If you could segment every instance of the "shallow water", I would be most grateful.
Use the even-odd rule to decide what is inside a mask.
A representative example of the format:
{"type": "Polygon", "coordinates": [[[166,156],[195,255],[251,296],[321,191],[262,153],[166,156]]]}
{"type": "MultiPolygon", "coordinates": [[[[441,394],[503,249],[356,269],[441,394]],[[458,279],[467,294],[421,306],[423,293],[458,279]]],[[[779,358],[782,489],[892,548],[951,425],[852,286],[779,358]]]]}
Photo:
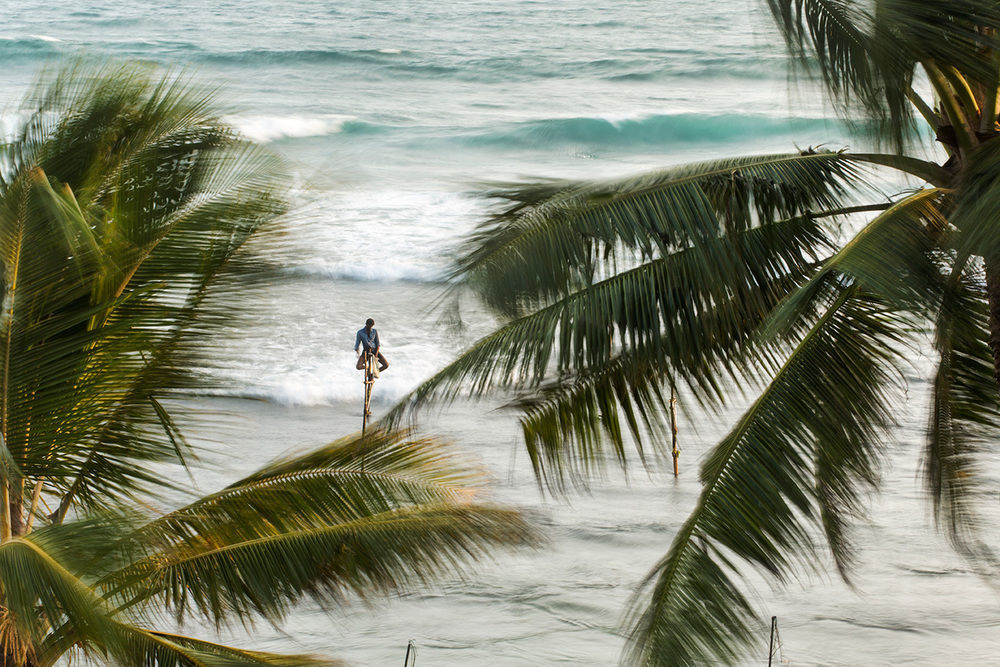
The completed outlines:
{"type": "MultiPolygon", "coordinates": [[[[2,2],[0,98],[5,100],[2,128],[16,119],[16,104],[41,66],[78,52],[148,60],[192,72],[200,81],[222,86],[227,118],[250,136],[285,154],[295,167],[299,207],[290,231],[292,247],[279,280],[269,287],[253,325],[234,330],[225,378],[230,398],[207,398],[188,407],[222,407],[236,416],[228,428],[192,429],[192,436],[216,454],[198,482],[207,492],[289,448],[325,442],[360,426],[360,384],[353,368],[353,333],[369,315],[375,318],[392,365],[375,390],[377,414],[444,364],[492,323],[473,303],[464,312],[467,332],[442,325],[430,311],[456,240],[484,213],[478,183],[529,176],[604,177],[697,159],[820,145],[856,145],[807,81],[789,92],[785,59],[756,2],[706,3],[686,0],[604,3],[582,0],[375,3],[349,0],[340,3],[166,0],[154,6],[81,0],[70,9],[47,2],[2,2]]],[[[360,606],[331,618],[306,606],[292,614],[285,635],[261,627],[249,642],[263,649],[319,651],[370,666],[400,663],[409,638],[417,645],[419,665],[615,664],[621,648],[620,622],[630,594],[661,555],[698,494],[698,459],[727,431],[740,406],[721,415],[689,414],[681,421],[682,476],[634,474],[629,486],[616,475],[569,503],[542,500],[520,449],[513,417],[484,405],[462,405],[426,421],[427,430],[450,437],[481,458],[496,480],[496,496],[537,510],[552,542],[538,553],[502,556],[470,577],[368,609],[360,606]]],[[[918,360],[891,454],[884,496],[872,502],[873,524],[859,528],[860,555],[855,593],[836,580],[812,581],[783,592],[760,588],[762,615],[778,615],[783,657],[788,665],[985,664],[995,653],[1000,603],[930,530],[916,472],[924,423],[925,361],[918,360]]],[[[995,454],[984,467],[998,470],[995,454]]]]}
{"type": "MultiPolygon", "coordinates": [[[[260,627],[253,644],[271,650],[323,651],[362,665],[378,666],[401,661],[408,640],[414,640],[420,665],[464,665],[615,664],[623,644],[620,621],[634,589],[664,551],[698,496],[696,462],[724,432],[728,419],[680,422],[681,476],[634,474],[629,484],[613,473],[587,495],[574,497],[568,502],[541,498],[516,437],[516,425],[509,415],[476,405],[458,405],[433,419],[427,429],[454,441],[480,458],[492,474],[496,499],[532,508],[551,541],[537,552],[503,555],[478,567],[472,576],[368,608],[360,606],[328,616],[305,605],[289,619],[287,636],[260,627]]],[[[813,665],[988,664],[994,652],[1000,615],[996,596],[930,531],[916,480],[917,432],[892,448],[885,498],[872,504],[873,523],[858,528],[860,552],[854,592],[834,578],[815,576],[780,593],[758,586],[761,614],[778,616],[782,664],[813,665]]],[[[242,458],[248,449],[265,459],[294,444],[319,444],[330,432],[342,433],[357,427],[361,411],[352,403],[300,408],[219,398],[214,404],[246,419],[213,448],[226,470],[202,477],[206,492],[253,468],[258,461],[242,458]],[[235,466],[228,454],[239,452],[241,461],[235,466]]],[[[766,655],[749,656],[745,664],[762,664],[766,655]]],[[[761,627],[761,647],[766,647],[767,627],[761,627]]]]}

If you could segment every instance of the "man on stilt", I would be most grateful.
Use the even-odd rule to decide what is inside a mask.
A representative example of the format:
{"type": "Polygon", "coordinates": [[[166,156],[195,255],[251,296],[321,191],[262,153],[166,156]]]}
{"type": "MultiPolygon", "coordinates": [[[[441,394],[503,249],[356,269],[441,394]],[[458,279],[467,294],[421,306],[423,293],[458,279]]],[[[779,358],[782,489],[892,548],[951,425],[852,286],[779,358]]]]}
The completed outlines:
{"type": "Polygon", "coordinates": [[[366,429],[368,418],[371,414],[370,409],[370,402],[372,386],[375,378],[390,365],[380,351],[380,342],[377,330],[374,329],[374,320],[370,318],[366,322],[365,326],[356,333],[355,352],[359,351],[359,347],[364,347],[357,361],[357,369],[365,371],[365,396],[362,427],[362,434],[366,429]],[[378,369],[374,366],[378,360],[378,369]]]}
{"type": "Polygon", "coordinates": [[[359,357],[357,363],[357,369],[362,371],[365,367],[366,357],[373,354],[377,359],[379,363],[379,372],[383,371],[389,367],[389,363],[381,352],[378,332],[374,327],[374,319],[368,318],[363,328],[358,330],[356,335],[355,352],[359,352],[359,347],[363,347],[363,351],[359,357]]]}

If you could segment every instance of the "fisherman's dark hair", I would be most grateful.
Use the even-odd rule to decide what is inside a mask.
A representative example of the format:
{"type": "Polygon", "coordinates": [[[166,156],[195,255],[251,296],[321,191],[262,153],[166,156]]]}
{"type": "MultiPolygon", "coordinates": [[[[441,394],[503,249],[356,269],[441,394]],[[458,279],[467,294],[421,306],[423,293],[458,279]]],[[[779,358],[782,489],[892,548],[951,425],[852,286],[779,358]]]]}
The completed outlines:
{"type": "Polygon", "coordinates": [[[368,320],[367,318],[365,325],[368,326],[374,326],[375,322],[373,319],[369,318],[368,320]]]}

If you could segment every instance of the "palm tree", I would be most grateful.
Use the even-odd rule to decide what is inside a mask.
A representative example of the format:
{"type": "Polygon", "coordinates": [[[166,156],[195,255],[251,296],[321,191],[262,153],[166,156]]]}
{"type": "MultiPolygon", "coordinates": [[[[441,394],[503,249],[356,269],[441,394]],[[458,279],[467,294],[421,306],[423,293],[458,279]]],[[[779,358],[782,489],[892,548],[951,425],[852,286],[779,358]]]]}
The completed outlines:
{"type": "Polygon", "coordinates": [[[499,201],[495,213],[465,241],[454,269],[456,289],[472,288],[505,321],[403,401],[392,415],[396,420],[427,401],[511,391],[539,481],[557,491],[582,482],[608,460],[627,465],[631,440],[644,463],[663,453],[665,396],[674,388],[687,388],[705,408],[716,408],[736,392],[757,397],[702,463],[700,500],[634,599],[625,662],[650,665],[734,662],[765,635],[742,574],[749,566],[779,584],[818,567],[816,553],[825,544],[844,579],[851,573],[851,522],[863,514],[866,495],[878,487],[886,443],[915,348],[932,342],[934,354],[924,473],[936,520],[958,550],[979,567],[995,562],[977,534],[978,454],[996,438],[1000,422],[1000,173],[1000,95],[1000,3],[990,0],[768,0],[767,4],[799,65],[818,76],[845,118],[885,147],[881,153],[817,150],[734,158],[681,166],[606,182],[550,181],[500,186],[490,194],[499,201]],[[888,170],[921,185],[888,198],[875,188],[873,175],[888,170]],[[911,156],[920,147],[945,155],[940,163],[911,156]]]}
{"type": "Polygon", "coordinates": [[[376,431],[364,438],[345,438],[310,453],[274,462],[226,488],[158,517],[149,509],[167,491],[184,490],[163,473],[165,464],[188,464],[190,450],[168,407],[188,392],[210,386],[214,334],[234,321],[264,266],[258,257],[279,238],[272,225],[286,210],[281,162],[219,121],[211,111],[211,96],[180,79],[140,66],[93,67],[79,62],[45,79],[27,99],[21,129],[0,148],[0,575],[0,661],[4,665],[51,665],[70,652],[121,665],[328,664],[326,659],[257,653],[153,628],[166,609],[180,622],[192,614],[217,626],[263,619],[278,623],[293,603],[308,596],[329,607],[351,597],[368,598],[446,573],[458,572],[493,548],[530,543],[534,535],[520,514],[479,500],[477,472],[441,443],[397,431],[376,431]]]}

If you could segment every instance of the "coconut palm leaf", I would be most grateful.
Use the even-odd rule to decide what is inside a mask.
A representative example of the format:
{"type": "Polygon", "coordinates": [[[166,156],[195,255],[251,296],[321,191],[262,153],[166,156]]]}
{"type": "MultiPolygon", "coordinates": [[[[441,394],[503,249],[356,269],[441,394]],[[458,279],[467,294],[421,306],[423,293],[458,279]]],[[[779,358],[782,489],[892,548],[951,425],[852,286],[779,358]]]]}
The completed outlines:
{"type": "MultiPolygon", "coordinates": [[[[76,243],[87,231],[68,216],[51,216],[54,210],[70,210],[52,203],[57,196],[42,171],[29,168],[0,186],[0,268],[0,287],[4,295],[4,311],[0,323],[0,426],[8,452],[23,474],[30,477],[49,466],[59,475],[60,462],[48,462],[46,455],[51,442],[72,442],[83,435],[93,416],[70,409],[81,390],[102,387],[99,379],[80,376],[87,357],[80,352],[100,346],[100,335],[86,326],[95,311],[88,301],[88,286],[98,267],[87,243],[76,243]],[[60,420],[60,408],[67,408],[64,420],[60,420]]],[[[24,485],[19,483],[11,499],[16,501],[24,485]]],[[[10,517],[15,527],[21,517],[10,517]]]]}
{"type": "Polygon", "coordinates": [[[158,667],[238,667],[242,665],[270,665],[276,667],[335,667],[345,663],[315,656],[301,655],[285,655],[239,649],[178,634],[153,631],[125,623],[110,623],[108,629],[114,640],[108,653],[115,663],[121,665],[154,665],[158,667]]]}
{"type": "Polygon", "coordinates": [[[473,500],[479,473],[460,462],[450,450],[437,441],[409,438],[405,432],[376,432],[370,437],[345,439],[303,456],[281,460],[217,493],[171,513],[138,530],[131,538],[147,555],[110,576],[100,585],[119,606],[166,602],[180,617],[193,610],[220,624],[234,620],[246,622],[254,613],[276,622],[295,601],[306,595],[328,606],[355,595],[365,599],[440,575],[460,573],[464,562],[481,559],[491,547],[525,545],[538,541],[535,532],[518,512],[473,500]]]}
{"type": "Polygon", "coordinates": [[[897,370],[912,323],[940,303],[941,288],[933,241],[942,234],[941,191],[927,190],[909,196],[872,220],[771,316],[770,330],[787,324],[786,334],[801,341],[733,431],[715,448],[702,468],[703,492],[695,511],[675,539],[670,552],[648,579],[643,600],[634,607],[634,635],[630,658],[645,664],[684,664],[710,656],[731,662],[754,636],[756,625],[753,607],[737,582],[743,560],[783,582],[800,567],[816,567],[814,530],[822,531],[840,573],[848,581],[853,554],[849,530],[851,519],[864,515],[864,493],[877,488],[884,431],[892,424],[890,399],[901,380],[897,370]],[[708,609],[695,624],[681,621],[706,594],[708,609]]]}
{"type": "Polygon", "coordinates": [[[411,437],[405,432],[376,430],[362,438],[355,436],[344,438],[304,455],[277,461],[222,490],[163,516],[142,528],[135,537],[159,550],[198,536],[214,535],[217,540],[225,531],[227,538],[250,539],[287,530],[316,527],[390,511],[398,507],[425,503],[466,502],[483,482],[482,473],[462,462],[454,450],[437,440],[411,437]]]}
{"type": "Polygon", "coordinates": [[[994,141],[983,145],[970,156],[969,165],[963,174],[955,195],[956,202],[955,209],[948,218],[960,232],[953,245],[960,256],[978,256],[991,259],[1000,257],[1000,234],[996,229],[994,212],[1000,201],[998,190],[1000,183],[1000,149],[994,141]]]}
{"type": "Polygon", "coordinates": [[[897,43],[898,38],[893,32],[882,29],[871,6],[850,0],[767,0],[767,4],[789,50],[803,69],[817,69],[833,99],[849,110],[854,106],[860,107],[867,117],[874,119],[899,147],[903,145],[913,126],[910,105],[906,95],[911,86],[914,65],[913,56],[897,43]]]}
{"type": "Polygon", "coordinates": [[[418,403],[465,380],[471,384],[475,393],[519,383],[531,384],[544,377],[553,352],[557,351],[556,365],[561,371],[578,364],[585,368],[605,363],[616,342],[631,347],[652,347],[696,375],[698,366],[712,363],[711,342],[727,347],[745,339],[745,319],[766,312],[768,303],[775,303],[775,281],[810,264],[828,243],[823,230],[814,216],[803,216],[754,228],[731,236],[720,235],[593,283],[498,329],[413,393],[418,403]]]}
{"type": "Polygon", "coordinates": [[[683,166],[609,182],[583,182],[513,187],[491,193],[493,197],[511,203],[470,236],[458,258],[453,277],[474,287],[487,304],[505,316],[517,316],[579,289],[615,268],[622,260],[616,249],[646,259],[710,241],[724,231],[738,232],[760,222],[799,216],[805,212],[844,207],[847,192],[865,185],[860,162],[843,153],[808,151],[797,154],[736,158],[683,166]]]}
{"type": "Polygon", "coordinates": [[[16,481],[23,480],[23,474],[1,435],[0,436],[0,479],[16,481]]]}
{"type": "MultiPolygon", "coordinates": [[[[904,308],[923,313],[933,306],[940,291],[939,272],[931,252],[933,238],[940,236],[944,221],[936,205],[942,193],[928,189],[890,206],[839,251],[822,262],[817,271],[800,256],[793,261],[774,244],[772,234],[793,220],[770,224],[746,232],[747,236],[761,234],[769,241],[759,244],[740,243],[737,255],[747,271],[764,264],[769,251],[774,265],[812,272],[804,288],[798,286],[799,273],[756,274],[749,280],[734,271],[728,284],[769,286],[754,295],[732,288],[737,297],[727,301],[714,294],[713,308],[699,316],[703,323],[717,317],[720,323],[704,325],[695,340],[712,339],[715,359],[701,374],[691,373],[692,362],[706,356],[695,347],[675,351],[671,345],[628,345],[628,351],[610,360],[606,366],[589,368],[577,359],[575,372],[559,378],[535,393],[528,391],[511,404],[528,413],[522,423],[529,450],[534,453],[540,444],[561,462],[565,454],[557,452],[575,437],[581,439],[581,448],[593,449],[594,429],[600,423],[615,444],[618,457],[624,456],[615,399],[626,404],[634,399],[644,422],[662,406],[662,393],[648,391],[664,381],[687,382],[700,402],[713,395],[724,396],[717,379],[726,374],[729,386],[743,384],[756,375],[755,364],[766,358],[766,350],[758,346],[752,355],[739,355],[764,318],[770,330],[780,329],[783,323],[798,322],[817,305],[809,302],[821,292],[826,281],[850,279],[904,308]],[[730,332],[726,329],[730,322],[742,325],[730,332]],[[660,357],[643,348],[661,350],[660,357]],[[757,302],[750,308],[744,307],[756,297],[757,302]]],[[[642,434],[633,415],[628,415],[631,433],[641,450],[642,434]]],[[[722,272],[714,271],[700,276],[697,282],[718,281],[722,272]]],[[[666,291],[661,284],[645,292],[666,291]]],[[[540,477],[547,475],[539,465],[535,468],[540,477]]]]}
{"type": "Polygon", "coordinates": [[[557,363],[560,370],[581,362],[584,366],[606,362],[617,332],[623,343],[633,346],[687,346],[683,353],[669,354],[681,365],[699,345],[696,338],[671,341],[666,337],[680,334],[664,330],[664,322],[680,320],[681,328],[702,334],[705,339],[730,338],[723,330],[725,324],[739,328],[743,319],[756,309],[765,309],[776,276],[791,274],[814,261],[818,253],[830,245],[819,219],[841,213],[841,209],[782,220],[728,236],[720,235],[599,280],[515,320],[478,342],[473,349],[413,394],[418,403],[436,389],[439,382],[458,376],[471,381],[477,392],[495,386],[508,386],[516,379],[530,383],[543,377],[557,338],[560,345],[557,363]],[[733,301],[733,290],[739,290],[743,305],[741,312],[728,312],[729,322],[720,316],[717,329],[709,330],[697,324],[696,317],[713,310],[713,301],[733,301]],[[725,282],[707,280],[722,275],[731,278],[725,282]],[[657,297],[655,304],[647,304],[649,293],[657,297]],[[499,351],[509,348],[509,354],[500,357],[499,351]]]}
{"type": "Polygon", "coordinates": [[[3,624],[8,635],[0,643],[20,645],[22,652],[37,661],[31,664],[51,664],[75,642],[95,652],[104,652],[113,640],[111,611],[91,586],[94,579],[119,568],[130,560],[130,553],[118,547],[133,525],[131,516],[106,514],[62,525],[43,527],[27,536],[6,541],[0,547],[0,582],[2,607],[8,622],[3,624]],[[61,643],[62,649],[52,653],[53,645],[61,643]],[[68,643],[59,640],[72,637],[68,643]]]}
{"type": "Polygon", "coordinates": [[[752,606],[736,579],[740,576],[739,559],[784,582],[798,570],[816,568],[814,528],[825,528],[835,558],[850,554],[842,525],[826,525],[831,502],[837,502],[839,511],[849,515],[860,510],[860,495],[876,481],[883,432],[891,423],[890,398],[899,381],[897,366],[901,360],[898,316],[879,300],[855,286],[840,288],[832,304],[808,331],[758,399],[705,461],[701,475],[704,489],[693,513],[675,538],[669,553],[654,570],[634,606],[630,659],[641,664],[693,664],[710,658],[730,663],[754,639],[756,624],[752,606]]]}
{"type": "Polygon", "coordinates": [[[630,434],[640,460],[645,464],[663,453],[663,443],[667,442],[662,418],[665,400],[661,385],[671,372],[658,355],[646,353],[622,352],[602,367],[557,378],[532,390],[523,392],[505,406],[522,412],[521,425],[527,451],[540,486],[561,492],[569,485],[586,488],[589,479],[604,471],[607,458],[613,458],[623,470],[627,470],[626,433],[630,434]]]}
{"type": "MultiPolygon", "coordinates": [[[[718,162],[671,170],[627,183],[636,193],[621,185],[563,186],[548,184],[503,193],[512,204],[469,241],[468,259],[455,270],[490,302],[516,304],[514,310],[528,311],[488,335],[401,401],[385,419],[390,425],[431,400],[450,401],[465,391],[476,397],[496,389],[519,391],[512,404],[525,412],[522,427],[539,481],[561,491],[569,480],[578,485],[606,462],[604,443],[620,465],[626,461],[621,425],[626,423],[641,460],[647,456],[644,444],[662,433],[662,386],[666,380],[691,386],[697,399],[709,403],[725,398],[725,387],[745,385],[756,374],[755,363],[744,357],[756,329],[831,245],[825,218],[855,212],[891,209],[892,203],[837,208],[775,219],[775,215],[844,197],[847,185],[861,186],[858,163],[876,163],[879,156],[866,155],[856,160],[841,153],[809,153],[718,162]],[[632,266],[619,266],[613,252],[598,271],[594,254],[579,267],[580,283],[552,288],[546,297],[509,287],[508,270],[549,285],[555,278],[524,269],[518,258],[534,256],[561,271],[573,256],[545,256],[546,251],[562,252],[578,237],[598,238],[598,225],[625,229],[623,246],[642,246],[636,239],[643,233],[648,239],[632,266]],[[705,207],[669,206],[658,194],[680,185],[697,189],[705,207]],[[479,272],[493,285],[484,287],[479,272]]],[[[904,217],[914,229],[912,242],[923,242],[915,255],[926,263],[926,226],[934,192],[921,194],[879,223],[878,229],[904,217]]],[[[853,271],[861,277],[887,265],[861,261],[862,250],[874,248],[895,230],[888,230],[835,262],[845,264],[838,275],[853,271]]],[[[921,170],[924,163],[909,165],[882,159],[881,165],[921,170]]],[[[819,284],[835,271],[832,263],[816,280],[819,284]]],[[[883,276],[886,285],[901,285],[898,276],[883,276]]]]}
{"type": "Polygon", "coordinates": [[[614,459],[624,467],[626,459],[621,423],[627,424],[640,459],[646,460],[645,443],[663,442],[661,387],[666,377],[691,386],[707,404],[721,399],[726,393],[720,376],[740,385],[747,379],[748,366],[739,357],[764,317],[796,284],[826,243],[818,216],[804,216],[757,227],[668,255],[615,275],[512,322],[483,339],[399,403],[385,419],[388,424],[404,419],[408,412],[431,400],[451,400],[465,390],[479,396],[495,388],[519,390],[511,406],[523,411],[522,425],[531,459],[541,482],[554,490],[565,491],[566,483],[583,484],[592,472],[603,470],[607,444],[614,459]],[[556,353],[556,377],[545,382],[552,354],[556,353]]]}
{"type": "Polygon", "coordinates": [[[145,599],[157,595],[181,617],[189,608],[219,623],[234,620],[249,622],[255,613],[275,622],[281,619],[290,605],[306,596],[325,606],[337,605],[354,594],[365,599],[429,580],[430,575],[460,574],[463,560],[483,558],[492,546],[527,544],[528,526],[511,510],[467,505],[447,504],[402,509],[314,528],[287,531],[220,545],[203,540],[188,540],[170,552],[155,555],[124,572],[130,591],[145,599]]]}
{"type": "Polygon", "coordinates": [[[959,548],[980,562],[987,557],[974,531],[975,465],[978,443],[995,431],[997,392],[988,379],[987,347],[992,345],[995,380],[1000,376],[1000,242],[995,225],[1000,202],[1000,149],[996,148],[1000,3],[974,0],[767,0],[791,51],[808,70],[817,71],[844,114],[899,150],[915,139],[912,104],[932,128],[950,158],[943,166],[899,155],[807,153],[702,164],[606,183],[550,182],[504,188],[492,194],[506,205],[467,240],[452,278],[474,289],[506,322],[401,403],[393,417],[432,398],[449,400],[464,387],[475,397],[493,389],[518,391],[512,404],[526,413],[521,425],[540,481],[556,485],[588,475],[605,458],[625,462],[627,435],[640,442],[639,458],[657,450],[643,445],[662,417],[662,387],[687,382],[701,401],[716,401],[722,384],[745,388],[762,379],[764,391],[703,465],[701,499],[633,606],[633,635],[626,661],[654,665],[736,661],[757,627],[756,613],[740,578],[749,565],[779,583],[815,566],[821,536],[846,580],[853,554],[850,525],[864,511],[866,494],[877,489],[885,432],[890,426],[907,345],[933,325],[938,359],[925,470],[938,518],[959,548]],[[822,257],[819,244],[810,247],[812,261],[782,261],[759,282],[747,281],[738,267],[757,270],[766,254],[741,253],[746,234],[826,208],[846,212],[864,179],[861,164],[889,167],[923,179],[931,186],[890,202],[837,252],[822,257]],[[917,87],[931,86],[935,99],[928,103],[913,90],[918,69],[917,87]]]}
{"type": "MultiPolygon", "coordinates": [[[[910,144],[914,138],[911,102],[917,97],[912,88],[915,67],[920,63],[937,63],[944,67],[952,67],[976,81],[989,81],[995,77],[995,69],[983,52],[997,47],[996,31],[1000,24],[1000,12],[994,3],[971,0],[883,0],[873,3],[864,3],[853,0],[767,0],[768,7],[792,54],[805,71],[818,70],[832,98],[850,119],[860,112],[863,118],[873,122],[876,136],[890,140],[898,149],[910,144]]],[[[939,120],[929,118],[935,130],[939,120]]]]}
{"type": "Polygon", "coordinates": [[[137,627],[118,617],[81,577],[81,573],[101,571],[94,568],[95,561],[124,556],[107,545],[121,543],[122,529],[130,523],[104,518],[41,529],[28,538],[17,538],[0,545],[0,582],[5,620],[0,641],[5,650],[5,659],[31,660],[32,664],[51,665],[73,647],[101,661],[124,665],[181,665],[227,667],[240,664],[285,665],[331,665],[332,661],[309,656],[287,656],[243,650],[182,636],[156,632],[137,627]]]}
{"type": "Polygon", "coordinates": [[[397,432],[347,439],[306,455],[282,459],[218,493],[156,519],[131,515],[171,482],[153,462],[185,462],[190,452],[165,400],[212,384],[213,335],[233,325],[266,262],[261,256],[281,235],[261,232],[286,210],[280,161],[241,137],[214,116],[205,92],[143,66],[93,68],[82,61],[49,77],[30,102],[32,113],[19,134],[0,148],[0,386],[0,662],[52,665],[74,651],[101,663],[162,665],[331,664],[327,660],[250,651],[147,629],[157,610],[196,611],[218,623],[275,620],[304,595],[330,604],[353,594],[365,598],[446,573],[459,573],[494,547],[533,543],[538,538],[520,513],[476,500],[478,473],[441,444],[397,432]],[[57,507],[47,521],[39,515],[52,502],[57,507]]]}
{"type": "MultiPolygon", "coordinates": [[[[27,636],[43,665],[78,645],[92,655],[121,664],[204,665],[268,664],[283,665],[333,664],[328,660],[309,656],[283,656],[242,650],[182,636],[148,630],[132,621],[136,611],[152,611],[151,603],[171,605],[181,617],[187,609],[196,610],[219,623],[238,620],[248,623],[255,612],[275,622],[298,599],[307,594],[325,604],[337,603],[347,595],[371,596],[444,574],[460,574],[468,561],[483,557],[491,546],[529,544],[538,537],[517,512],[474,501],[475,485],[482,477],[440,442],[376,431],[369,438],[347,438],[308,454],[280,459],[222,491],[134,529],[136,517],[117,516],[45,527],[31,535],[28,555],[45,561],[59,577],[44,617],[50,620],[33,635],[24,631],[12,637],[27,636]]],[[[3,588],[4,599],[14,600],[8,609],[35,619],[42,582],[35,578],[21,578],[26,589],[3,588]]],[[[0,548],[0,576],[5,582],[19,571],[3,569],[3,548],[21,543],[17,539],[0,548]]]]}
{"type": "Polygon", "coordinates": [[[39,644],[51,625],[69,624],[78,635],[101,645],[105,640],[103,624],[105,611],[94,592],[42,549],[34,540],[15,538],[0,545],[0,575],[5,612],[14,620],[6,628],[18,635],[25,646],[34,646],[39,644]]]}
{"type": "Polygon", "coordinates": [[[1000,9],[995,2],[981,2],[977,0],[930,0],[926,2],[915,0],[882,0],[877,4],[876,13],[878,36],[894,33],[898,38],[893,47],[903,46],[920,63],[932,62],[941,67],[947,67],[972,82],[986,82],[996,77],[996,67],[986,53],[1000,47],[996,32],[1000,25],[1000,9]]]}
{"type": "Polygon", "coordinates": [[[935,345],[938,355],[938,363],[934,379],[926,452],[923,464],[925,478],[937,524],[941,526],[959,551],[968,555],[984,556],[984,548],[980,536],[981,525],[975,502],[982,495],[980,463],[981,453],[1000,428],[1000,401],[993,376],[994,370],[989,343],[989,330],[985,294],[985,279],[981,266],[959,266],[945,293],[935,330],[935,345]]]}
{"type": "MultiPolygon", "coordinates": [[[[706,490],[699,508],[650,582],[636,612],[633,659],[648,664],[687,664],[711,658],[733,660],[755,626],[753,609],[736,581],[742,562],[750,562],[784,581],[815,547],[814,530],[826,536],[832,558],[846,578],[852,557],[850,523],[864,511],[863,494],[877,485],[881,451],[879,437],[891,422],[887,399],[898,385],[899,348],[916,319],[937,309],[941,293],[939,242],[951,232],[941,209],[950,205],[950,190],[926,189],[880,206],[844,206],[847,186],[834,188],[820,178],[797,181],[786,175],[790,196],[784,202],[805,202],[809,186],[818,188],[815,202],[841,202],[828,215],[867,210],[881,212],[839,252],[823,257],[829,242],[819,215],[808,213],[808,204],[757,206],[755,193],[696,179],[699,195],[632,208],[624,214],[600,197],[546,184],[507,193],[512,205],[471,242],[457,276],[483,292],[496,310],[520,315],[489,335],[400,403],[390,420],[432,398],[449,400],[464,389],[477,396],[496,388],[522,390],[511,404],[525,413],[521,426],[540,482],[558,490],[584,479],[610,458],[624,465],[626,428],[642,459],[661,452],[664,384],[686,382],[701,401],[720,400],[722,383],[742,388],[775,374],[760,400],[705,466],[706,490]],[[550,275],[542,268],[523,279],[507,277],[520,257],[559,264],[550,275]],[[623,263],[613,247],[635,251],[633,264],[623,263]],[[782,340],[798,345],[790,357],[777,353],[782,340]],[[752,513],[750,534],[735,525],[752,513]],[[763,324],[784,337],[759,336],[763,324]],[[679,232],[667,226],[676,207],[679,232]],[[625,231],[601,232],[600,223],[625,231]],[[637,240],[645,224],[646,245],[637,240]]],[[[900,167],[892,161],[869,155],[854,161],[900,167]]],[[[905,166],[946,180],[926,163],[905,166]]],[[[822,154],[826,160],[849,160],[849,156],[822,154]]]]}
{"type": "Polygon", "coordinates": [[[28,477],[44,481],[46,495],[60,504],[54,518],[62,521],[72,504],[94,509],[154,488],[164,477],[149,473],[145,462],[177,458],[177,431],[164,426],[165,412],[155,398],[205,385],[207,375],[189,372],[211,359],[211,334],[233,322],[237,277],[259,267],[242,252],[248,240],[285,210],[279,185],[282,170],[274,157],[246,142],[210,113],[210,96],[180,79],[161,76],[143,66],[95,68],[79,63],[47,80],[34,102],[35,113],[14,141],[4,146],[2,251],[9,290],[18,289],[8,316],[7,409],[4,432],[12,452],[28,477]],[[46,232],[48,240],[30,236],[46,232]]]}
{"type": "MultiPolygon", "coordinates": [[[[665,317],[663,334],[648,343],[627,345],[602,364],[578,364],[577,370],[565,370],[541,386],[524,388],[508,405],[522,412],[521,426],[538,480],[551,488],[563,490],[568,476],[575,486],[583,485],[592,473],[602,471],[607,457],[601,443],[609,442],[614,458],[624,470],[627,464],[622,425],[624,421],[640,459],[647,463],[647,444],[654,458],[662,453],[667,439],[663,419],[666,414],[663,387],[667,384],[686,384],[702,407],[710,407],[725,399],[731,389],[751,383],[762,356],[767,358],[769,351],[754,340],[757,329],[767,321],[767,315],[801,281],[801,275],[813,266],[802,254],[792,260],[774,245],[771,233],[785,224],[777,223],[743,233],[743,236],[769,239],[755,248],[745,247],[739,253],[750,276],[732,270],[731,295],[704,295],[706,306],[690,307],[696,326],[677,326],[677,318],[665,317]],[[769,246],[775,251],[769,256],[762,250],[769,246]]],[[[648,290],[638,290],[639,295],[667,291],[666,284],[685,297],[675,299],[674,304],[700,291],[697,287],[718,279],[720,272],[712,272],[682,284],[669,278],[648,290]]],[[[663,308],[668,313],[679,308],[663,308]]]]}
{"type": "MultiPolygon", "coordinates": [[[[822,153],[761,159],[766,176],[749,176],[740,188],[727,179],[719,186],[720,163],[705,177],[706,165],[674,170],[664,189],[685,178],[699,186],[706,201],[722,202],[707,208],[702,222],[715,236],[687,234],[680,248],[664,247],[661,254],[630,268],[605,267],[611,276],[596,281],[592,275],[574,290],[549,297],[537,307],[495,330],[400,402],[385,419],[391,424],[430,400],[447,401],[466,391],[476,397],[494,389],[520,390],[512,405],[526,411],[522,426],[536,472],[544,483],[561,490],[570,476],[578,484],[605,461],[603,442],[610,444],[614,459],[625,463],[621,423],[627,424],[642,460],[649,431],[662,434],[662,384],[667,378],[690,385],[699,400],[710,402],[725,398],[724,386],[742,386],[754,376],[753,364],[741,360],[756,329],[831,245],[824,218],[847,213],[889,209],[892,203],[839,208],[775,220],[764,217],[834,197],[837,168],[821,178],[808,160],[847,161],[843,154],[822,153]],[[767,178],[772,188],[766,197],[746,184],[765,190],[767,178]],[[819,189],[811,198],[803,192],[811,186],[819,189]],[[556,377],[537,388],[554,370],[556,377]],[[776,165],[788,159],[793,167],[776,165]]],[[[466,278],[478,288],[474,272],[482,270],[493,280],[502,256],[521,257],[539,234],[565,235],[547,215],[557,216],[567,192],[541,185],[535,190],[510,191],[509,228],[516,230],[508,248],[497,250],[494,237],[473,239],[469,244],[481,243],[484,265],[465,264],[466,278]]],[[[608,215],[616,226],[619,212],[598,197],[580,197],[577,226],[608,215]]],[[[912,219],[915,239],[926,240],[920,203],[935,194],[922,194],[884,220],[912,219]]],[[[865,267],[859,250],[836,261],[863,277],[865,267]]],[[[649,211],[637,206],[623,226],[634,230],[649,211]]],[[[669,224],[675,209],[657,208],[660,228],[669,224]]],[[[498,218],[489,223],[490,231],[501,234],[498,218]]],[[[549,258],[555,265],[566,267],[566,258],[549,258]]],[[[870,263],[869,273],[886,264],[870,263]]],[[[835,270],[831,264],[817,281],[835,270]]],[[[502,300],[521,298],[509,292],[502,300]]],[[[873,237],[871,247],[885,239],[873,237]]],[[[674,216],[683,219],[686,209],[674,216]]]]}
{"type": "Polygon", "coordinates": [[[941,210],[942,204],[948,204],[947,191],[931,188],[918,191],[900,200],[872,219],[835,253],[824,261],[805,283],[769,314],[767,326],[768,336],[801,327],[815,309],[815,299],[827,293],[831,284],[847,279],[865,285],[865,289],[894,304],[895,308],[912,312],[917,315],[927,315],[938,307],[941,291],[941,273],[935,251],[950,225],[941,210]]]}

